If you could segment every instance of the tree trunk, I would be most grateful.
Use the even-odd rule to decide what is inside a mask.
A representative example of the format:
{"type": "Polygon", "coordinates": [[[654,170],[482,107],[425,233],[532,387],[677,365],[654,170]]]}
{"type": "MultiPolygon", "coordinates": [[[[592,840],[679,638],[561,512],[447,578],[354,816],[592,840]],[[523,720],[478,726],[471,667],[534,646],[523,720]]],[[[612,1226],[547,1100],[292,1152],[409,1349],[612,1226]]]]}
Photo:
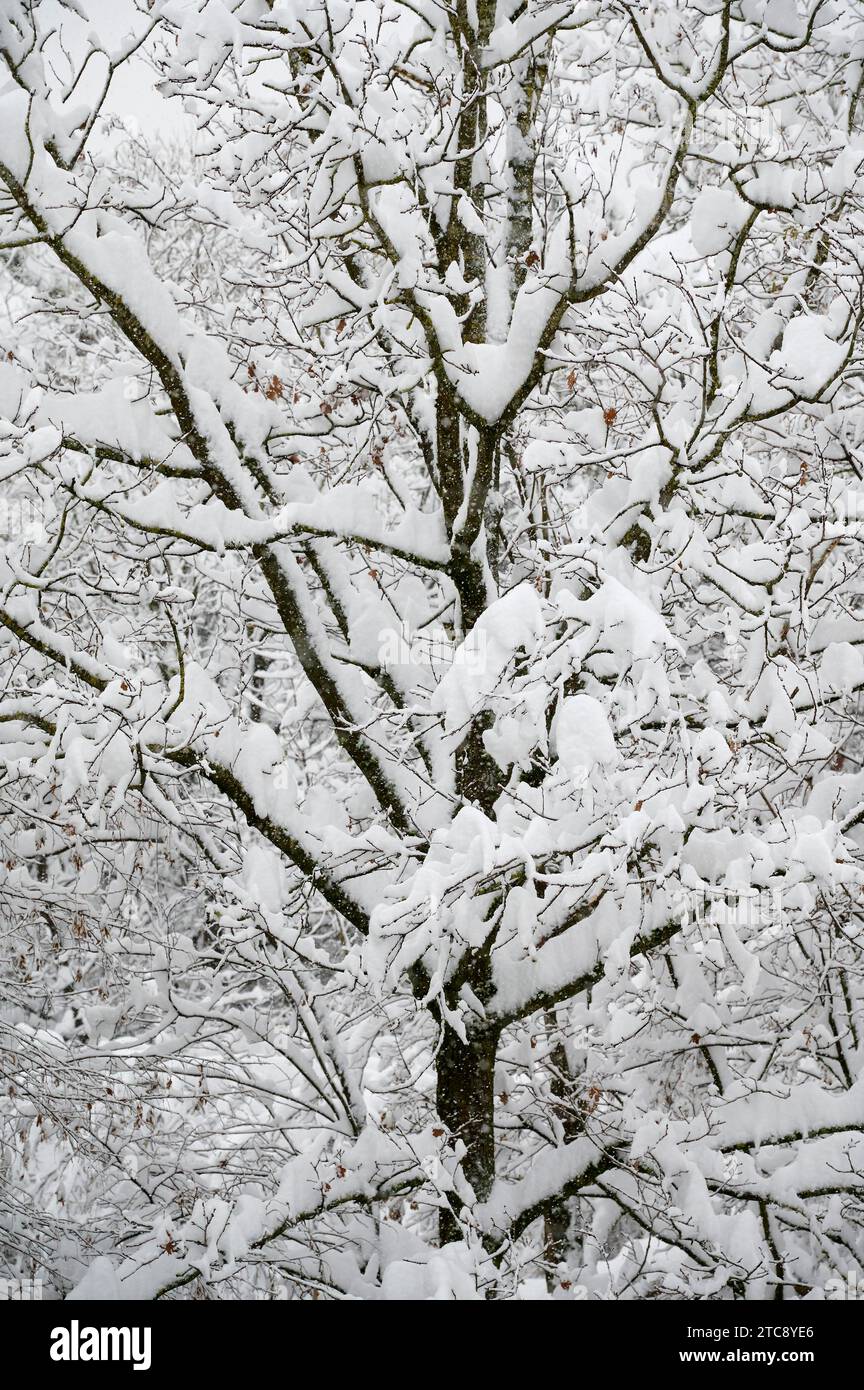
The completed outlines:
{"type": "MultiPolygon", "coordinates": [[[[439,1116],[453,1137],[463,1140],[467,1151],[462,1163],[462,1172],[480,1201],[488,1197],[495,1175],[494,1130],[494,1071],[498,1032],[486,1030],[470,1037],[466,1046],[451,1028],[447,1026],[438,1057],[436,1098],[439,1116]]],[[[455,1216],[447,1207],[441,1209],[439,1221],[440,1245],[461,1238],[461,1231],[455,1216]]]]}
{"type": "MultiPolygon", "coordinates": [[[[550,1089],[557,1102],[555,1108],[562,1125],[564,1137],[567,1143],[574,1142],[585,1129],[584,1119],[576,1109],[574,1078],[563,1042],[561,1041],[554,1010],[547,1010],[546,1021],[550,1036],[559,1038],[549,1054],[548,1062],[551,1067],[550,1089]]],[[[554,1267],[565,1260],[571,1248],[572,1205],[570,1199],[562,1196],[550,1205],[544,1217],[544,1257],[550,1267],[546,1273],[547,1286],[551,1293],[557,1281],[554,1267]]]]}

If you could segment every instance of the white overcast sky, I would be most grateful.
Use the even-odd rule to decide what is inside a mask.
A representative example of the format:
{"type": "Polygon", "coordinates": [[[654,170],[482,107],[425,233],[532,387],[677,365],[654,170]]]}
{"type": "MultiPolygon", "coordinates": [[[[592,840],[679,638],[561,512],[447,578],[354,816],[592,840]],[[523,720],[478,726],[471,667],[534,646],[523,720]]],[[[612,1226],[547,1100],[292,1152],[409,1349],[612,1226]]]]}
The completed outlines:
{"type": "MultiPolygon", "coordinates": [[[[134,55],[115,75],[102,112],[140,121],[143,127],[166,136],[194,138],[194,121],[183,112],[180,101],[163,99],[155,89],[153,74],[144,56],[134,55]]],[[[78,0],[79,7],[87,16],[86,22],[75,17],[55,0],[44,0],[46,18],[54,11],[61,28],[65,44],[77,55],[84,54],[88,30],[96,34],[107,49],[115,50],[128,35],[141,32],[145,22],[130,0],[78,0]]],[[[104,69],[97,70],[94,62],[92,73],[83,79],[76,92],[76,97],[85,101],[92,99],[104,75],[104,69]]]]}

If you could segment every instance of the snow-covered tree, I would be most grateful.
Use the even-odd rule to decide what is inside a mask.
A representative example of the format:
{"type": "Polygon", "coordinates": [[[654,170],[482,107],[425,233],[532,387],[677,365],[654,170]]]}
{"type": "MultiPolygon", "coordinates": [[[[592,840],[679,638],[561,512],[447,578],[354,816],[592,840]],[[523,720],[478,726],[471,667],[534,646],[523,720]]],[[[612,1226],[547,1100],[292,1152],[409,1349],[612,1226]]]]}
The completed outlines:
{"type": "Polygon", "coordinates": [[[519,1297],[544,1279],[552,1297],[814,1298],[837,1276],[864,1275],[864,917],[862,316],[864,312],[864,10],[848,0],[140,0],[119,46],[100,40],[85,0],[6,0],[0,11],[0,130],[2,588],[0,592],[0,927],[4,980],[0,1022],[0,1245],[6,1270],[40,1273],[56,1290],[124,1297],[519,1297]],[[105,100],[145,63],[195,134],[182,150],[105,119],[105,100]]]}

